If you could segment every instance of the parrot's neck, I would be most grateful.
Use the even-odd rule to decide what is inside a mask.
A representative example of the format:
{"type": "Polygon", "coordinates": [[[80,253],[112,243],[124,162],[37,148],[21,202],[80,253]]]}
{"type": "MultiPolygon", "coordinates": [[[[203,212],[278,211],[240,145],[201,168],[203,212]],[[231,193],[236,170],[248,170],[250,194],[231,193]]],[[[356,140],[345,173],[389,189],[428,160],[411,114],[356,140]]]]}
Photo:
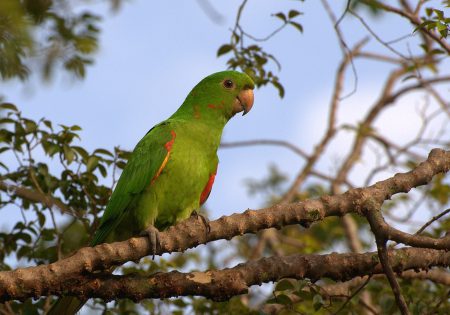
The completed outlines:
{"type": "Polygon", "coordinates": [[[222,133],[223,128],[232,116],[232,105],[233,99],[216,98],[209,96],[197,95],[195,96],[189,95],[181,107],[170,117],[173,118],[187,120],[195,124],[204,125],[212,129],[218,130],[222,133]]]}

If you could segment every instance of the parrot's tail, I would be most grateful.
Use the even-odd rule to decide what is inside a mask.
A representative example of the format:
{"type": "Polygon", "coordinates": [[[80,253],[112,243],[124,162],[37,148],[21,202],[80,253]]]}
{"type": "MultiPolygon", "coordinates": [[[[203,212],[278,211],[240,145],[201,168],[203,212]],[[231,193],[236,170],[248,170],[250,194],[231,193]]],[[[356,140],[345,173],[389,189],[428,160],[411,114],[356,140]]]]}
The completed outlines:
{"type": "Polygon", "coordinates": [[[66,296],[57,300],[46,314],[47,315],[73,315],[77,313],[85,303],[85,301],[82,301],[75,297],[67,296],[66,296]]]}

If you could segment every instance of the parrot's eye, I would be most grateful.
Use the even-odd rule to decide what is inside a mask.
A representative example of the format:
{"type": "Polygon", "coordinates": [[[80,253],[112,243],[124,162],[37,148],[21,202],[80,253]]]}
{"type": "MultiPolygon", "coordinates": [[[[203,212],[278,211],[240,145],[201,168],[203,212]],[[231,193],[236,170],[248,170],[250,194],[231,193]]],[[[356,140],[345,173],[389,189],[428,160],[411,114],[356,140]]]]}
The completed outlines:
{"type": "Polygon", "coordinates": [[[234,88],[234,82],[232,80],[228,79],[223,81],[223,86],[228,89],[230,89],[234,88]]]}

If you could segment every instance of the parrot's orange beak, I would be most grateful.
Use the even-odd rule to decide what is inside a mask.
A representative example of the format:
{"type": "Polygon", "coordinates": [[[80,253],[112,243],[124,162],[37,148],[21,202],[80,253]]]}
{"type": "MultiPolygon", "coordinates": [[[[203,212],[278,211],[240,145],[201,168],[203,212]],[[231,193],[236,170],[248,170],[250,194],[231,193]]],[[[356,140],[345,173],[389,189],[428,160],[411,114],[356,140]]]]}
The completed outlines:
{"type": "Polygon", "coordinates": [[[240,92],[236,98],[233,108],[233,114],[235,114],[239,112],[243,112],[243,115],[247,114],[251,109],[253,105],[254,101],[254,94],[252,89],[245,89],[240,92]]]}

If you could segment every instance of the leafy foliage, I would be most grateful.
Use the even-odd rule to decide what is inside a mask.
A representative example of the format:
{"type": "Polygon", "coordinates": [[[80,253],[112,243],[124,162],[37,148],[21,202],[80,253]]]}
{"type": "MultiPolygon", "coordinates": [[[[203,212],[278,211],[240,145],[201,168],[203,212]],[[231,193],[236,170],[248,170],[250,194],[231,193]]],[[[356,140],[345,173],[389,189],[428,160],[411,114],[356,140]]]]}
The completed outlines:
{"type": "MultiPolygon", "coordinates": [[[[77,77],[81,78],[85,76],[87,66],[93,64],[93,56],[98,49],[98,42],[100,17],[88,11],[84,11],[75,13],[75,10],[68,10],[72,4],[68,1],[38,0],[1,0],[0,5],[0,77],[4,79],[18,78],[24,80],[28,77],[34,65],[38,65],[39,71],[45,79],[50,79],[56,66],[60,66],[77,77]],[[31,59],[38,59],[38,62],[32,62],[31,59]]],[[[121,0],[110,0],[113,7],[117,9],[121,0]]]]}
{"type": "Polygon", "coordinates": [[[278,78],[271,69],[270,64],[273,62],[280,71],[281,66],[277,59],[271,54],[266,52],[260,45],[256,44],[247,45],[245,40],[248,39],[253,42],[263,42],[267,41],[277,33],[287,26],[292,26],[301,33],[303,32],[303,26],[295,20],[303,13],[296,10],[290,10],[287,14],[280,12],[272,15],[283,23],[270,34],[264,38],[257,38],[245,32],[240,24],[240,14],[238,17],[229,44],[225,44],[220,47],[217,52],[217,57],[231,53],[232,55],[227,62],[228,66],[232,69],[240,69],[252,77],[257,86],[261,87],[269,84],[276,88],[280,97],[283,98],[285,93],[284,87],[280,82],[278,78]]]}
{"type": "Polygon", "coordinates": [[[444,11],[430,7],[425,9],[426,16],[422,18],[423,22],[414,30],[416,31],[422,28],[426,28],[428,30],[434,30],[438,31],[443,38],[447,38],[449,32],[450,26],[450,17],[446,17],[444,11]]]}

